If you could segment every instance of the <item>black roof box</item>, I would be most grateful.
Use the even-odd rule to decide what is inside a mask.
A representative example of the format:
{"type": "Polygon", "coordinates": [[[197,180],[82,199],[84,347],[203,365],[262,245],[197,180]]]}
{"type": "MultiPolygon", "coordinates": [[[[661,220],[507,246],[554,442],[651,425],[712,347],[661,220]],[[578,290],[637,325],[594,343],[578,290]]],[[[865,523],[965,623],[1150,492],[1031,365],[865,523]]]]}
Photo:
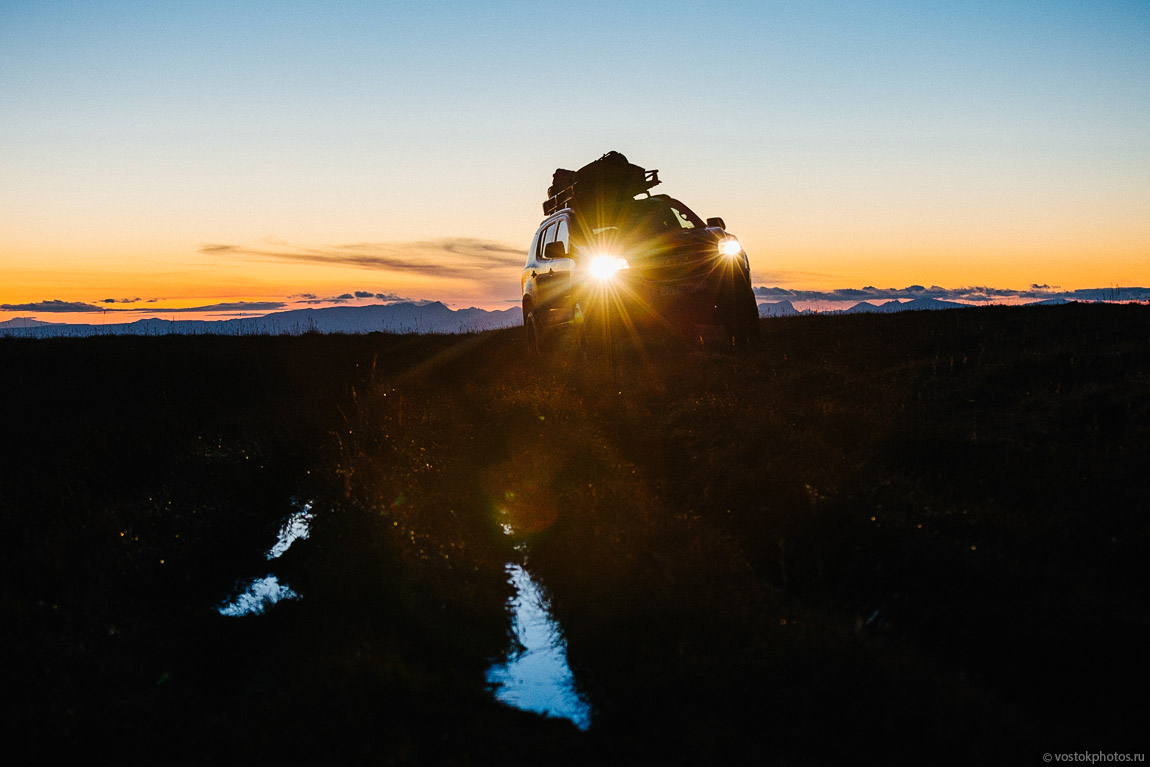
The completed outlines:
{"type": "Polygon", "coordinates": [[[585,206],[592,202],[614,201],[623,198],[631,198],[648,191],[660,182],[656,170],[648,170],[629,162],[623,154],[612,151],[575,171],[560,168],[555,171],[552,184],[548,191],[548,198],[543,205],[544,213],[548,215],[564,207],[576,207],[585,206]]]}

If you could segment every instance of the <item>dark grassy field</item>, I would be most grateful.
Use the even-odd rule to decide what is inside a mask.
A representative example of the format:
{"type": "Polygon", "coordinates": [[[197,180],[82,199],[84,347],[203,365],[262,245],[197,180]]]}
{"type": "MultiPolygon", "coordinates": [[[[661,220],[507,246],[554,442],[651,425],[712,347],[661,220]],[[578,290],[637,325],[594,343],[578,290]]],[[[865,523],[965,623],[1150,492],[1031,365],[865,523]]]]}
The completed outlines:
{"type": "Polygon", "coordinates": [[[486,764],[523,756],[532,762],[802,763],[867,756],[901,761],[1038,763],[1046,751],[1146,751],[1149,613],[1144,572],[1150,547],[1150,306],[1071,305],[768,320],[759,346],[738,355],[658,342],[610,363],[525,360],[519,331],[462,336],[131,337],[45,340],[0,339],[2,611],[6,644],[4,734],[9,753],[35,760],[107,752],[118,762],[197,763],[224,756],[393,764],[486,764]],[[500,706],[485,687],[484,669],[509,649],[508,585],[503,568],[521,541],[564,629],[574,675],[595,709],[591,730],[500,706]],[[242,581],[273,571],[302,596],[254,617],[224,617],[216,611],[242,581]],[[313,504],[312,532],[272,565],[264,557],[283,518],[304,501],[313,504]]]}

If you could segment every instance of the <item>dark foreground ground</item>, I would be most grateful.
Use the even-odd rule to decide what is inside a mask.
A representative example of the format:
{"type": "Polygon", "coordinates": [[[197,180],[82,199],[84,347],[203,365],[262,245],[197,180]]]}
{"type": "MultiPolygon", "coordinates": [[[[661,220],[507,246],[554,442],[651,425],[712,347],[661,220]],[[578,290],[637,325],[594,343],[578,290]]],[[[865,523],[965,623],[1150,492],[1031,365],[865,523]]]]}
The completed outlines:
{"type": "Polygon", "coordinates": [[[664,343],[624,354],[617,364],[525,360],[517,331],[464,336],[159,337],[0,341],[0,594],[4,639],[4,752],[26,760],[108,753],[116,763],[201,763],[216,757],[394,764],[627,763],[644,758],[679,763],[811,763],[830,759],[1037,764],[1047,752],[1147,752],[1150,631],[1145,572],[1150,541],[1150,307],[1072,305],[767,320],[759,347],[737,355],[664,343]],[[521,540],[564,628],[575,676],[595,708],[591,730],[502,707],[485,690],[484,671],[509,645],[505,564],[521,540]],[[272,571],[303,596],[256,616],[224,617],[216,610],[242,580],[272,571]],[[285,515],[305,500],[313,503],[313,532],[272,565],[264,558],[285,515]]]}

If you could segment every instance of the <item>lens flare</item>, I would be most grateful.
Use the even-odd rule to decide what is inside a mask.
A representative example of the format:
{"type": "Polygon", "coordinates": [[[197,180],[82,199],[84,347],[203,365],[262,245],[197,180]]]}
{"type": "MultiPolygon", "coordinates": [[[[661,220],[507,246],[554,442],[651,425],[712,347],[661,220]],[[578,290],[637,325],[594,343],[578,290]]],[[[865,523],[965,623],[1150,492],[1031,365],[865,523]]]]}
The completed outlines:
{"type": "Polygon", "coordinates": [[[629,268],[629,264],[626,259],[617,256],[603,255],[598,255],[591,260],[590,267],[590,271],[593,277],[600,280],[606,280],[612,278],[618,271],[629,268]]]}
{"type": "Polygon", "coordinates": [[[719,250],[721,254],[731,257],[737,256],[743,251],[740,243],[736,238],[730,237],[719,242],[719,250]]]}

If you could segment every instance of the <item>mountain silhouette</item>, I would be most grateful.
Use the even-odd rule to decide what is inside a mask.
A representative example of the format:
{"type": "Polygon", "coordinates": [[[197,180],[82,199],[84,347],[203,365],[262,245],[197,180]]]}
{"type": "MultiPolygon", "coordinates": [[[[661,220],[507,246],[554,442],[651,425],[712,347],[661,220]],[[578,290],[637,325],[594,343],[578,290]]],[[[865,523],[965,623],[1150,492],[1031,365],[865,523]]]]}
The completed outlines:
{"type": "Polygon", "coordinates": [[[249,335],[255,334],[288,335],[310,332],[350,334],[376,332],[405,333],[468,333],[514,326],[521,323],[521,310],[517,307],[501,310],[470,308],[454,310],[440,302],[418,303],[402,303],[301,309],[278,312],[258,317],[247,317],[222,320],[168,320],[157,318],[140,319],[133,322],[101,325],[85,324],[45,323],[20,317],[0,324],[0,334],[11,336],[45,337],[107,335],[194,335],[198,334],[249,335]]]}
{"type": "Polygon", "coordinates": [[[769,317],[790,316],[799,314],[799,312],[788,299],[776,302],[764,302],[758,304],[758,313],[760,317],[769,317]]]}
{"type": "Polygon", "coordinates": [[[967,308],[971,305],[955,302],[947,301],[931,298],[919,298],[904,302],[896,300],[891,300],[878,305],[867,302],[861,302],[842,312],[846,314],[867,313],[890,313],[906,311],[967,308]]]}

